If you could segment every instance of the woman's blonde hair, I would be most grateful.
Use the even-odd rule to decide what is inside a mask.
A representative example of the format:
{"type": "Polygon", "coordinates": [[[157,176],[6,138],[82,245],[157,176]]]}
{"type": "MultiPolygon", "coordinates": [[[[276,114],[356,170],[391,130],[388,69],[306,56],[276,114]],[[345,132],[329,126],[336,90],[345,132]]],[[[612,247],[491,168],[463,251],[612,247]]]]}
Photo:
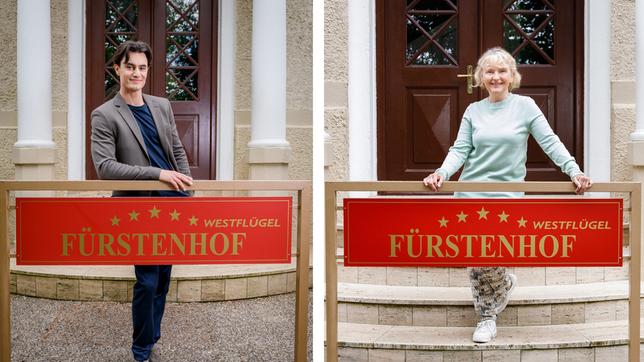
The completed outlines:
{"type": "Polygon", "coordinates": [[[501,47],[493,47],[484,52],[478,60],[474,73],[474,86],[485,89],[485,85],[481,82],[483,70],[486,66],[495,65],[500,65],[507,66],[510,70],[512,77],[512,81],[509,87],[510,91],[520,86],[521,76],[517,69],[516,61],[513,56],[501,47]]]}

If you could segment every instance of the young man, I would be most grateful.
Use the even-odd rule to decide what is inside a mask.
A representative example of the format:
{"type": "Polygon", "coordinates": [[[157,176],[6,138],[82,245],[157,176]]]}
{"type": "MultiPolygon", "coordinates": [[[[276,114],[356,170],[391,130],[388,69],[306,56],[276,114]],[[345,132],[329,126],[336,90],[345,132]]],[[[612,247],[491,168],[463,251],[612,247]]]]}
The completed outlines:
{"type": "MultiPolygon", "coordinates": [[[[114,196],[176,196],[185,195],[186,188],[192,184],[187,157],[178,135],[170,103],[167,99],[142,94],[151,60],[151,49],[145,42],[125,41],[117,50],[115,57],[114,68],[120,80],[120,90],[116,96],[93,111],[91,115],[91,149],[94,166],[100,179],[143,180],[160,180],[171,185],[177,191],[139,192],[114,192],[114,196]]],[[[136,282],[133,291],[132,311],[133,327],[133,339],[132,350],[135,360],[144,361],[149,359],[151,350],[160,337],[160,326],[170,281],[171,265],[135,265],[136,282]]]]}

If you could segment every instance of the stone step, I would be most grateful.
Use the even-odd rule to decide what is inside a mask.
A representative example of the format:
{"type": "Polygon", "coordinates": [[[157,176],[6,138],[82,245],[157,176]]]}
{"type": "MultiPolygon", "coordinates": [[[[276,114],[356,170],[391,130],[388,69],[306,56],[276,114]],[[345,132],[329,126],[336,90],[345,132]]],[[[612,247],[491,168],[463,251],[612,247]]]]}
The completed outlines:
{"type": "MultiPolygon", "coordinates": [[[[443,327],[399,326],[340,323],[338,327],[338,352],[341,361],[535,361],[543,362],[554,361],[598,361],[607,362],[628,360],[628,339],[627,321],[604,322],[564,325],[504,327],[499,327],[496,339],[490,343],[478,344],[470,341],[474,327],[443,327]]],[[[643,356],[641,347],[639,356],[643,356]]]]}
{"type": "MultiPolygon", "coordinates": [[[[293,256],[291,264],[277,265],[258,264],[248,265],[243,264],[233,265],[173,265],[171,284],[167,300],[174,302],[203,302],[252,298],[287,293],[295,291],[296,279],[296,258],[293,256]]],[[[130,302],[132,298],[132,287],[135,281],[134,270],[132,265],[116,266],[16,266],[15,258],[11,258],[10,265],[11,272],[10,283],[10,293],[52,299],[130,302]]]]}
{"type": "MultiPolygon", "coordinates": [[[[395,267],[344,267],[340,258],[338,264],[338,281],[348,283],[409,286],[462,287],[469,287],[469,279],[465,268],[395,267]]],[[[582,284],[622,280],[628,280],[628,276],[630,261],[630,249],[624,247],[623,256],[623,265],[619,267],[511,267],[507,270],[517,275],[523,286],[566,285],[582,284]]],[[[337,255],[342,256],[344,251],[339,247],[337,255]]]]}
{"type": "MultiPolygon", "coordinates": [[[[472,326],[478,321],[478,316],[473,307],[470,287],[417,287],[370,285],[339,283],[338,288],[338,318],[340,322],[370,324],[432,326],[445,327],[472,326]]],[[[505,311],[499,315],[498,324],[504,326],[565,324],[623,320],[628,319],[628,281],[623,281],[571,285],[516,287],[505,311]]],[[[644,299],[640,299],[644,308],[644,299]]]]}

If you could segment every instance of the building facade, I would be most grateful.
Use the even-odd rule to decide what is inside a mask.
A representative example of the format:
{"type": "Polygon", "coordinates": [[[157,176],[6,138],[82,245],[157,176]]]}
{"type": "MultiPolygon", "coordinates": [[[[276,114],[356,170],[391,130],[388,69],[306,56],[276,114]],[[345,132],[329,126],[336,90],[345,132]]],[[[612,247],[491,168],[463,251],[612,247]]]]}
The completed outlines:
{"type": "Polygon", "coordinates": [[[107,52],[122,40],[136,38],[150,42],[156,54],[152,66],[158,71],[148,92],[172,98],[180,132],[194,169],[201,166],[197,179],[310,179],[311,173],[311,1],[290,0],[267,4],[250,1],[111,1],[99,2],[55,0],[43,2],[3,1],[1,7],[4,14],[1,33],[4,42],[2,74],[3,83],[0,98],[2,152],[5,156],[0,163],[0,177],[4,179],[40,179],[81,180],[91,178],[91,162],[88,151],[88,118],[92,108],[112,96],[107,52]],[[187,57],[187,52],[202,52],[194,59],[187,57]],[[160,20],[152,15],[165,14],[160,20]]]}

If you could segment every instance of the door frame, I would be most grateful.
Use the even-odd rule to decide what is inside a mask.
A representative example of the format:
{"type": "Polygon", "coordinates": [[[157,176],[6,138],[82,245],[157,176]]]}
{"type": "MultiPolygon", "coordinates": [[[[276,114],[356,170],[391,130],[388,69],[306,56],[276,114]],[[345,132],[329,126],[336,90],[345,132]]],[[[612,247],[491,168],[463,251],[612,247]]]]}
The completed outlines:
{"type": "MultiPolygon", "coordinates": [[[[611,173],[610,121],[611,115],[610,48],[611,18],[605,14],[611,14],[611,2],[593,2],[584,0],[584,80],[583,97],[584,161],[583,170],[595,181],[609,181],[611,173]]],[[[370,77],[358,77],[352,75],[352,69],[365,68],[364,59],[376,59],[376,46],[377,42],[376,21],[382,21],[376,13],[376,2],[382,0],[357,0],[349,3],[349,24],[355,23],[356,27],[348,26],[349,38],[358,33],[357,39],[366,45],[348,53],[349,73],[348,113],[349,145],[349,180],[353,181],[377,178],[377,105],[384,99],[377,99],[375,89],[383,80],[378,78],[376,61],[370,63],[370,77]],[[351,11],[351,6],[369,7],[369,19],[353,19],[352,14],[364,16],[365,12],[351,11]],[[365,142],[364,130],[373,129],[370,139],[365,142]],[[356,29],[359,23],[368,28],[368,37],[365,29],[356,29]],[[357,107],[362,104],[370,104],[374,107],[357,107]],[[350,145],[363,145],[360,149],[350,145]],[[359,91],[370,88],[372,92],[359,91]]]]}
{"type": "MultiPolygon", "coordinates": [[[[87,0],[69,0],[68,5],[68,72],[67,87],[68,93],[67,116],[67,179],[72,180],[85,180],[86,154],[85,139],[86,129],[85,125],[86,105],[86,78],[87,74],[86,57],[86,25],[87,21],[86,6],[87,0]]],[[[235,84],[234,80],[235,56],[236,7],[235,0],[219,0],[217,24],[212,25],[218,27],[217,50],[217,75],[218,83],[213,90],[217,95],[216,100],[216,125],[217,129],[215,142],[217,147],[215,171],[218,180],[234,180],[234,110],[235,84]]]]}

